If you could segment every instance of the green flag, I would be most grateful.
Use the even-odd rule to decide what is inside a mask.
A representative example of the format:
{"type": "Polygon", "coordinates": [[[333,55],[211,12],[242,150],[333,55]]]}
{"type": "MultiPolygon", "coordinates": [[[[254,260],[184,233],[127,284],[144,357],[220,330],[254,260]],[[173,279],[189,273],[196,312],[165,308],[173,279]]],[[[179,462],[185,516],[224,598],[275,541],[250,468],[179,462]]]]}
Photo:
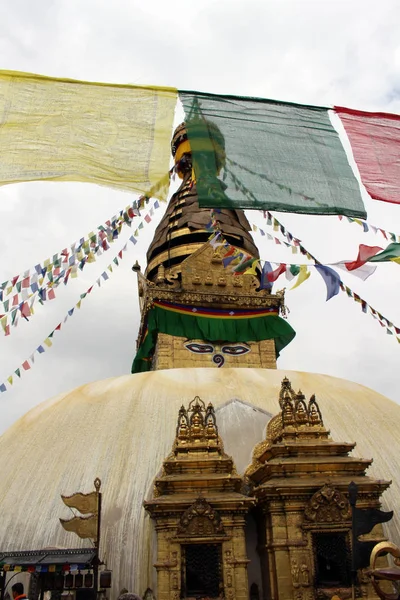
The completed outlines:
{"type": "Polygon", "coordinates": [[[384,262],[391,261],[396,262],[400,265],[400,243],[390,243],[386,249],[372,257],[368,259],[368,262],[384,262]]]}
{"type": "Polygon", "coordinates": [[[178,94],[183,103],[200,207],[248,208],[323,215],[336,214],[365,218],[366,214],[358,183],[353,173],[338,135],[332,125],[326,108],[299,105],[261,99],[224,96],[182,91],[178,94]]]}

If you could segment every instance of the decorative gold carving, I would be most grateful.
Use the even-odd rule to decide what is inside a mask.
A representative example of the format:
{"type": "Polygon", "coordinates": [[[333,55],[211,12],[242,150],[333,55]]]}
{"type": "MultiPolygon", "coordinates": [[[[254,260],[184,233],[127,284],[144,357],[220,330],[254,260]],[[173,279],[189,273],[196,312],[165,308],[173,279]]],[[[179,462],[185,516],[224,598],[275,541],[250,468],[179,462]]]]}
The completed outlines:
{"type": "Polygon", "coordinates": [[[351,520],[351,510],[350,505],[346,497],[339,491],[327,483],[317,492],[313,495],[304,512],[305,519],[314,523],[322,524],[326,524],[344,522],[351,520]]]}
{"type": "Polygon", "coordinates": [[[300,579],[301,583],[302,586],[307,587],[310,585],[309,567],[308,566],[305,562],[303,562],[300,567],[301,575],[300,579]]]}
{"type": "Polygon", "coordinates": [[[178,536],[207,537],[224,534],[224,528],[220,516],[203,497],[199,497],[194,504],[189,507],[183,514],[180,520],[177,533],[178,536]]]}
{"type": "Polygon", "coordinates": [[[291,562],[291,569],[292,583],[295,588],[299,587],[300,583],[299,584],[300,574],[300,568],[296,559],[294,557],[291,562]]]}
{"type": "Polygon", "coordinates": [[[312,395],[310,399],[309,405],[308,408],[309,420],[310,424],[317,425],[323,425],[323,422],[321,412],[315,398],[315,395],[312,395]]]}
{"type": "Polygon", "coordinates": [[[204,403],[197,395],[190,403],[187,410],[183,405],[179,410],[175,444],[176,446],[189,445],[195,443],[204,443],[223,447],[218,434],[218,429],[216,424],[215,411],[211,402],[206,408],[204,403]]]}
{"type": "Polygon", "coordinates": [[[164,265],[160,264],[158,268],[156,280],[157,285],[158,284],[163,284],[165,281],[165,269],[164,265]]]}
{"type": "Polygon", "coordinates": [[[300,425],[304,425],[308,423],[309,419],[309,412],[306,405],[305,400],[305,396],[299,391],[295,399],[295,404],[294,408],[296,423],[300,425]]]}
{"type": "Polygon", "coordinates": [[[292,388],[291,383],[287,377],[284,377],[281,384],[281,389],[279,395],[279,404],[282,411],[284,409],[283,408],[285,400],[294,401],[295,397],[295,394],[292,388]]]}
{"type": "Polygon", "coordinates": [[[282,416],[280,412],[279,414],[273,417],[269,422],[267,428],[267,440],[269,444],[279,438],[282,434],[283,429],[282,416]]]}

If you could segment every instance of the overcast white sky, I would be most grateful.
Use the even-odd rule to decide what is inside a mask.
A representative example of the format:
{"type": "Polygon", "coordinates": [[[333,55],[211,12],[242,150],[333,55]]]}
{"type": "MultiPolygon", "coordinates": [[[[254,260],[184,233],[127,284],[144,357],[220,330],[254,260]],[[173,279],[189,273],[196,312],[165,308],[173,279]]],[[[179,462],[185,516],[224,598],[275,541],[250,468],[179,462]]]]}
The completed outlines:
{"type": "MultiPolygon", "coordinates": [[[[400,12],[397,0],[368,1],[210,0],[164,1],[110,0],[6,0],[0,23],[0,68],[61,77],[120,83],[167,85],[183,89],[263,97],[322,105],[338,104],[362,109],[400,112],[400,12]]],[[[134,354],[139,318],[135,276],[130,269],[136,258],[145,267],[144,254],[155,227],[148,225],[119,267],[101,289],[96,288],[55,338],[53,347],[35,360],[35,366],[0,397],[0,432],[29,409],[49,397],[90,381],[128,373],[134,354]]],[[[324,283],[316,272],[303,286],[287,294],[291,322],[298,335],[279,360],[278,368],[320,372],[361,382],[399,402],[398,385],[400,346],[370,315],[362,314],[361,307],[342,293],[326,304],[324,283]]],[[[88,184],[31,183],[0,187],[0,282],[16,275],[73,243],[130,203],[132,195],[88,184]]],[[[131,233],[128,229],[100,261],[86,266],[80,277],[58,291],[56,299],[39,308],[30,323],[21,322],[8,338],[0,337],[0,378],[2,382],[26,359],[109,264],[131,233]]],[[[340,223],[337,218],[276,215],[322,263],[356,258],[359,243],[386,247],[387,243],[381,235],[365,234],[356,224],[340,223]]],[[[400,265],[385,264],[365,283],[350,275],[343,276],[345,283],[400,327],[400,265]]],[[[400,207],[365,199],[369,223],[400,234],[400,207]]],[[[276,245],[255,234],[263,260],[293,262],[291,251],[276,245]]],[[[247,213],[251,222],[261,223],[259,214],[247,213]]],[[[277,289],[288,284],[281,278],[277,289]]],[[[309,396],[314,390],[302,390],[309,396]]]]}

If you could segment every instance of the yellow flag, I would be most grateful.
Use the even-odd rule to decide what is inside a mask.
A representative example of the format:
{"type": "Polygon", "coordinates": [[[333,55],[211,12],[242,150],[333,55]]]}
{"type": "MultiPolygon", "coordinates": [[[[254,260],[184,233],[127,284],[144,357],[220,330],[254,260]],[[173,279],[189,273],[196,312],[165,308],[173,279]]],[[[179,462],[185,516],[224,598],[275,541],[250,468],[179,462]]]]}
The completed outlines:
{"type": "Polygon", "coordinates": [[[68,507],[76,509],[83,514],[93,513],[94,514],[98,512],[98,500],[97,493],[93,492],[86,494],[78,492],[70,496],[65,496],[61,495],[62,500],[68,507]]]}
{"type": "Polygon", "coordinates": [[[250,268],[248,268],[245,272],[244,270],[244,274],[251,275],[257,275],[256,269],[259,265],[259,260],[257,259],[255,259],[250,268]]]}
{"type": "MultiPolygon", "coordinates": [[[[94,183],[146,194],[169,172],[170,142],[178,90],[173,88],[96,83],[47,77],[26,73],[10,71],[0,71],[0,184],[39,180],[77,181],[94,183]]],[[[166,192],[165,186],[152,194],[163,199],[166,192]]]]}
{"type": "Polygon", "coordinates": [[[300,267],[300,271],[295,284],[292,286],[291,291],[300,285],[309,278],[311,273],[308,270],[308,269],[307,265],[301,265],[300,267]]]}
{"type": "Polygon", "coordinates": [[[89,538],[97,540],[97,515],[93,515],[85,518],[83,517],[74,517],[69,520],[60,519],[61,524],[65,530],[75,533],[82,538],[89,538]]]}

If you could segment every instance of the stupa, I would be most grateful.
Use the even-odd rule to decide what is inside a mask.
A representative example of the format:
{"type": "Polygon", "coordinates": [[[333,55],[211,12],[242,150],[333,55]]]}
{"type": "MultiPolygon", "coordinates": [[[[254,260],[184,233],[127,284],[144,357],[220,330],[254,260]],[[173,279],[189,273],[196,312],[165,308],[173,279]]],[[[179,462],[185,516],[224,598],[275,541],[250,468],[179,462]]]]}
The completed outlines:
{"type": "MultiPolygon", "coordinates": [[[[400,405],[359,384],[326,375],[278,370],[276,360],[295,334],[285,317],[284,292],[273,294],[261,284],[259,271],[250,264],[258,255],[246,217],[241,210],[210,211],[199,208],[188,135],[184,123],[174,133],[172,148],[181,185],[171,200],[147,253],[148,263],[144,275],[137,265],[141,320],[133,374],[90,383],[49,400],[28,412],[1,436],[0,541],[1,551],[89,546],[61,527],[58,518],[71,516],[59,495],[90,490],[96,476],[102,480],[103,504],[101,555],[113,573],[113,597],[123,588],[141,594],[149,587],[159,600],[202,598],[304,600],[349,594],[350,519],[348,485],[353,480],[359,488],[358,507],[396,509],[400,492],[399,435],[400,405]],[[226,264],[227,244],[239,259],[226,264]]],[[[396,516],[385,526],[377,525],[370,539],[400,541],[400,524],[396,516]]],[[[365,573],[358,572],[357,593],[368,599],[377,597],[365,573]]],[[[209,138],[215,141],[216,165],[224,161],[223,140],[211,125],[209,138]]]]}

